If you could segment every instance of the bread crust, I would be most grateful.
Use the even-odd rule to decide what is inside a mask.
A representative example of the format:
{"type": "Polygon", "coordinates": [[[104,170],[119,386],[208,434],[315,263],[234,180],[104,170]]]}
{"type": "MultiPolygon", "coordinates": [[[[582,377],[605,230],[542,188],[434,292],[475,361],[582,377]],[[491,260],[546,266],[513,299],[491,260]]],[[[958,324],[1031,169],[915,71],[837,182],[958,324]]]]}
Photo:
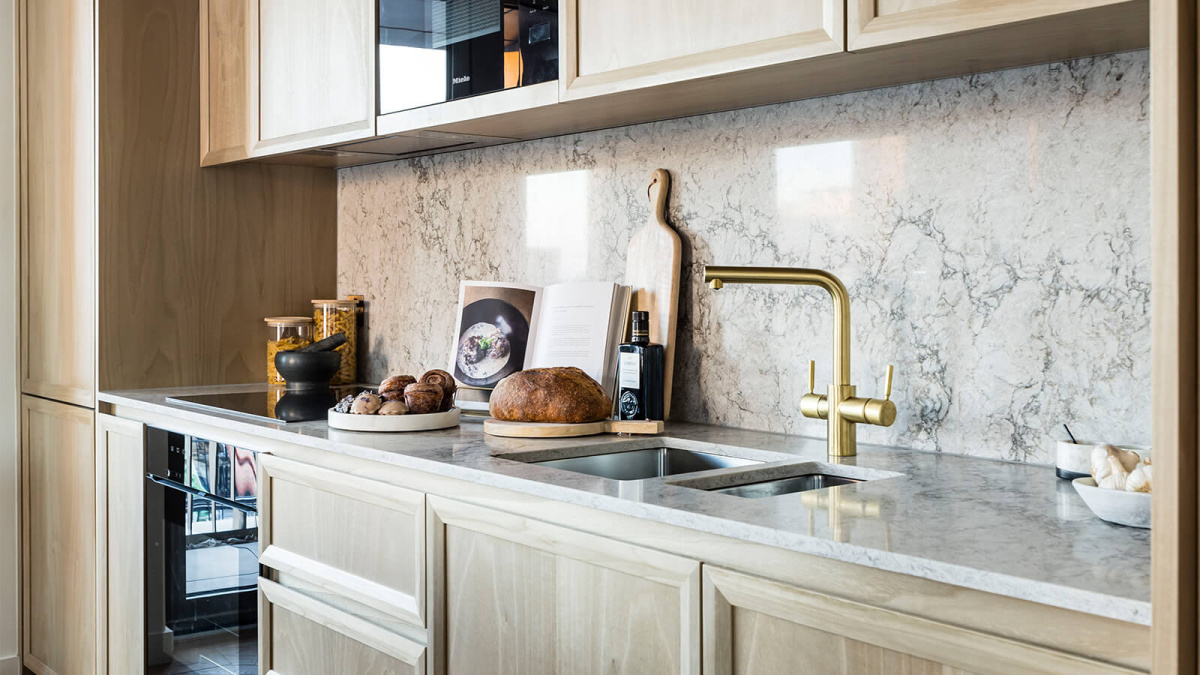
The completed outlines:
{"type": "Polygon", "coordinates": [[[612,402],[610,397],[597,382],[580,369],[572,366],[523,370],[513,374],[500,381],[492,392],[489,405],[491,415],[497,419],[507,421],[555,423],[586,423],[607,419],[611,414],[612,402]]]}

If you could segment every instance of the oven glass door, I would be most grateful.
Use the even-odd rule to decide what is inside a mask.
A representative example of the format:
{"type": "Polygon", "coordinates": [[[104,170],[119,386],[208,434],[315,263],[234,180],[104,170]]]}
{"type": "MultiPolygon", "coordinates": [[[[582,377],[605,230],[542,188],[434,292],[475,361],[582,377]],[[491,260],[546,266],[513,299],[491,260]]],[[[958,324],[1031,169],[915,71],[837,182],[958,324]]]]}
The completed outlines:
{"type": "Polygon", "coordinates": [[[257,675],[257,637],[258,517],[253,499],[232,499],[207,492],[216,483],[229,482],[232,495],[251,491],[237,486],[238,448],[200,441],[206,445],[201,453],[194,444],[190,454],[209,468],[204,473],[189,465],[190,480],[185,484],[151,474],[146,476],[146,616],[147,672],[151,675],[186,673],[257,675]]]}

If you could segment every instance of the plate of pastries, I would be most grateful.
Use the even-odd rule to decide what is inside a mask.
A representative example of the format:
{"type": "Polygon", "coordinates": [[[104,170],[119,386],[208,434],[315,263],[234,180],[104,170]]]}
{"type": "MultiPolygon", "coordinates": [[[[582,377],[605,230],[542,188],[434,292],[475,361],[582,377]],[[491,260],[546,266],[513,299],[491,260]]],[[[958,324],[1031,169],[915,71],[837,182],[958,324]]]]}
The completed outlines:
{"type": "Polygon", "coordinates": [[[460,424],[460,410],[454,405],[457,386],[453,377],[446,370],[435,369],[426,372],[419,377],[407,374],[389,376],[375,389],[367,389],[345,397],[328,413],[328,422],[331,428],[355,431],[391,432],[423,431],[450,428],[460,424]]]}

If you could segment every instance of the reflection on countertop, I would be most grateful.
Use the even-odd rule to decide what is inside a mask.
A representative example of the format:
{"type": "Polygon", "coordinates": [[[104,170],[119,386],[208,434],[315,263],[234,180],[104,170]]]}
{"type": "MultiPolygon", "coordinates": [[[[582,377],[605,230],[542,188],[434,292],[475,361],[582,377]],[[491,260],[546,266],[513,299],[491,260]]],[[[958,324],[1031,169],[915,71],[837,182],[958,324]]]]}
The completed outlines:
{"type": "MultiPolygon", "coordinates": [[[[102,393],[99,398],[120,414],[136,417],[146,413],[389,464],[824,557],[1145,625],[1150,621],[1150,531],[1113,526],[1092,516],[1076,494],[1056,479],[1053,468],[862,444],[857,456],[837,461],[840,467],[900,474],[822,490],[751,499],[672,484],[684,481],[679,475],[624,482],[529,463],[620,450],[671,447],[760,460],[752,471],[775,470],[781,477],[803,462],[827,462],[825,440],[696,424],[669,424],[664,436],[644,438],[605,436],[570,439],[507,439],[483,435],[481,421],[465,418],[460,428],[410,434],[376,434],[331,430],[324,421],[280,425],[215,414],[166,402],[166,396],[200,392],[251,391],[264,385],[232,386],[102,393]]],[[[734,475],[748,467],[731,467],[689,477],[734,475]]]]}

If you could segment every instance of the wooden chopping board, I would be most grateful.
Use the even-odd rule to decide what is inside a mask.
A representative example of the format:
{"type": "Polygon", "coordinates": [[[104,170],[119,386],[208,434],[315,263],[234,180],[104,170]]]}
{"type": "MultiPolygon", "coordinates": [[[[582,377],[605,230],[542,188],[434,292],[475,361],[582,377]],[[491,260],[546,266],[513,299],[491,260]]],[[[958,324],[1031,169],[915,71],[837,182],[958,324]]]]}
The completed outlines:
{"type": "Polygon", "coordinates": [[[653,434],[661,433],[664,427],[663,421],[631,421],[603,420],[596,422],[570,424],[562,423],[514,422],[490,418],[484,421],[483,429],[484,433],[495,436],[523,438],[561,438],[587,436],[605,433],[653,434]]]}
{"type": "Polygon", "coordinates": [[[648,311],[650,316],[650,341],[664,346],[664,417],[669,419],[673,374],[673,367],[682,256],[682,245],[679,235],[668,223],[665,216],[670,184],[670,175],[665,169],[657,169],[653,172],[648,192],[651,206],[648,222],[633,234],[627,249],[627,261],[625,281],[632,289],[631,310],[648,311]]]}

